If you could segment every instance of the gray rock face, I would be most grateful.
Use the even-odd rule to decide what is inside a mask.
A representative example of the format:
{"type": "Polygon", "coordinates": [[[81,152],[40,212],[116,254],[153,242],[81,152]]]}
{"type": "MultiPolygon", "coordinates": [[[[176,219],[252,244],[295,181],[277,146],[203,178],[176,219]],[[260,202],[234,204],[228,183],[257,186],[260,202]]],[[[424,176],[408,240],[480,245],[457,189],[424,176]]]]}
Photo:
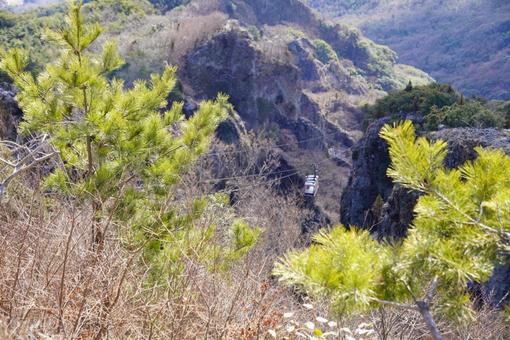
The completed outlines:
{"type": "Polygon", "coordinates": [[[15,99],[16,94],[14,88],[8,84],[0,84],[0,139],[8,139],[12,140],[16,139],[17,134],[16,129],[17,125],[21,118],[22,113],[15,99]]]}
{"type": "MultiPolygon", "coordinates": [[[[408,226],[412,219],[412,212],[418,195],[395,185],[385,174],[390,163],[387,145],[379,136],[380,129],[386,124],[394,120],[391,116],[378,120],[369,126],[364,136],[356,145],[353,150],[353,164],[348,186],[342,196],[341,220],[344,225],[355,225],[375,231],[382,237],[400,238],[404,236],[408,226]]],[[[448,142],[448,153],[444,164],[449,168],[454,168],[469,160],[476,159],[476,146],[500,148],[510,155],[510,132],[491,129],[454,128],[437,131],[427,134],[430,139],[441,139],[448,142]]],[[[407,117],[415,122],[419,134],[420,119],[415,117],[407,117]]]]}
{"type": "MultiPolygon", "coordinates": [[[[389,122],[393,119],[388,117],[379,120],[370,125],[365,135],[354,148],[352,170],[348,185],[342,196],[341,205],[341,221],[345,226],[354,225],[371,230],[380,239],[399,239],[405,237],[409,226],[413,218],[413,210],[419,194],[393,184],[385,174],[390,163],[387,145],[379,136],[379,132],[383,125],[389,122]]],[[[510,154],[510,130],[456,128],[442,130],[427,134],[430,139],[441,139],[448,142],[448,153],[444,164],[449,168],[457,167],[465,162],[476,158],[475,150],[477,146],[503,149],[506,153],[510,154]]],[[[505,298],[505,294],[510,291],[510,266],[500,265],[495,268],[494,274],[486,286],[493,294],[492,300],[497,303],[505,298]]],[[[419,120],[410,116],[419,130],[419,120]]]]}
{"type": "Polygon", "coordinates": [[[300,148],[314,151],[334,149],[333,155],[348,155],[337,160],[347,165],[351,147],[361,134],[362,113],[358,106],[360,101],[381,96],[381,90],[391,90],[404,87],[412,73],[419,83],[426,84],[432,79],[425,74],[397,64],[395,54],[387,48],[376,44],[363,37],[361,32],[351,27],[323,19],[299,0],[244,0],[234,1],[220,0],[208,8],[223,14],[224,21],[214,33],[199,41],[183,54],[179,77],[183,81],[185,94],[197,100],[215,97],[218,92],[226,93],[245,124],[248,131],[256,131],[269,125],[291,131],[299,143],[300,148]]]}
{"type": "Polygon", "coordinates": [[[352,169],[348,184],[342,196],[341,203],[341,221],[345,226],[354,225],[373,230],[378,227],[380,218],[379,214],[375,215],[373,209],[377,202],[385,201],[386,203],[392,193],[393,187],[392,181],[386,175],[386,170],[390,163],[387,144],[383,140],[379,138],[379,130],[391,119],[387,118],[383,118],[370,125],[362,139],[354,147],[352,153],[352,169]]]}
{"type": "Polygon", "coordinates": [[[326,150],[328,144],[335,144],[346,150],[353,145],[353,137],[322,116],[320,107],[310,96],[310,82],[320,83],[319,69],[307,48],[311,48],[307,41],[299,40],[292,42],[289,47],[289,58],[294,59],[291,55],[295,56],[296,64],[291,62],[283,63],[270,60],[254,43],[248,32],[238,29],[233,29],[218,35],[188,55],[182,74],[187,83],[191,84],[198,98],[212,98],[219,92],[229,93],[231,102],[248,129],[256,129],[267,124],[275,124],[282,128],[293,131],[302,149],[326,150]]]}

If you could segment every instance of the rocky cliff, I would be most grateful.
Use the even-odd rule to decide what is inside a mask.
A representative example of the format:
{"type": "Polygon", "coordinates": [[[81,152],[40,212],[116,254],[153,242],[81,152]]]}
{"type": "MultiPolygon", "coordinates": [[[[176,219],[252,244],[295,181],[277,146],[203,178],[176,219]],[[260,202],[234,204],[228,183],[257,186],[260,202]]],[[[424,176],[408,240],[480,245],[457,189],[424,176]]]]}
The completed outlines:
{"type": "MultiPolygon", "coordinates": [[[[386,174],[390,161],[387,145],[379,136],[379,132],[384,124],[403,118],[411,119],[419,129],[421,122],[420,118],[411,116],[407,117],[388,117],[380,119],[370,125],[365,135],[353,149],[353,165],[348,185],[341,198],[341,221],[345,226],[354,225],[370,230],[378,239],[399,239],[405,237],[413,218],[413,210],[417,200],[418,194],[393,184],[386,174]]],[[[510,156],[510,130],[459,128],[453,128],[428,133],[427,137],[433,140],[440,139],[448,142],[448,153],[444,164],[449,168],[454,168],[469,160],[474,160],[477,155],[474,149],[478,146],[503,149],[510,156]]],[[[495,273],[488,285],[489,289],[494,291],[493,301],[497,302],[504,298],[506,293],[510,291],[510,267],[500,266],[495,269],[495,273]]]]}
{"type": "MultiPolygon", "coordinates": [[[[298,147],[291,153],[284,147],[290,163],[304,174],[315,163],[321,163],[322,174],[341,174],[322,187],[321,205],[326,206],[331,201],[338,201],[338,194],[329,193],[336,185],[342,185],[350,159],[350,149],[361,136],[362,113],[359,106],[384,95],[386,91],[403,88],[411,78],[415,84],[429,83],[432,79],[419,70],[397,63],[395,53],[385,46],[375,44],[352,27],[324,20],[300,1],[294,0],[218,0],[206,2],[197,0],[169,12],[165,15],[173,24],[150,34],[158,44],[172,36],[172,27],[197,36],[193,43],[181,46],[178,38],[170,44],[164,54],[168,56],[168,61],[180,64],[179,74],[184,95],[198,100],[213,97],[219,92],[226,93],[249,131],[271,131],[277,145],[293,143],[298,147]],[[192,33],[194,28],[207,34],[192,33]],[[328,157],[335,161],[326,165],[328,157]]],[[[161,50],[150,41],[138,39],[136,49],[161,50]]],[[[333,220],[337,220],[335,209],[328,209],[333,220]]]]}
{"type": "Polygon", "coordinates": [[[419,70],[397,63],[395,53],[386,47],[373,43],[354,28],[325,20],[299,0],[192,0],[161,15],[150,15],[130,30],[110,34],[121,42],[121,49],[129,65],[119,74],[130,80],[134,75],[143,76],[149,70],[157,71],[165,62],[181,65],[179,72],[183,94],[198,100],[215,96],[218,91],[227,93],[249,130],[257,130],[268,125],[290,132],[299,140],[314,140],[299,144],[306,149],[326,150],[331,147],[346,150],[360,137],[361,104],[373,101],[387,91],[404,87],[411,78],[415,84],[431,82],[431,78],[419,70]]]}
{"type": "Polygon", "coordinates": [[[250,128],[256,128],[268,123],[276,123],[280,128],[291,130],[299,140],[316,137],[314,143],[302,143],[304,147],[326,148],[326,144],[349,148],[359,134],[360,113],[356,105],[365,98],[377,98],[382,91],[402,87],[408,78],[418,76],[423,83],[431,80],[425,74],[397,65],[394,53],[385,47],[374,44],[353,29],[342,25],[325,22],[299,1],[291,0],[267,1],[257,0],[219,2],[216,10],[225,14],[228,18],[216,34],[189,51],[184,58],[184,66],[181,70],[182,78],[195,97],[210,97],[219,92],[230,94],[232,103],[250,128]]]}

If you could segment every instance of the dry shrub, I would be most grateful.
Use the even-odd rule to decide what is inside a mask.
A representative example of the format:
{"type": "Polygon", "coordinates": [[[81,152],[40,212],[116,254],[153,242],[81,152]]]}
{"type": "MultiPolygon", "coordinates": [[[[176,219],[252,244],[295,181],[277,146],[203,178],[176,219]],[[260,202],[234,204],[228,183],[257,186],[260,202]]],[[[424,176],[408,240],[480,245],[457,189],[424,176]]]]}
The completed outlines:
{"type": "Polygon", "coordinates": [[[127,74],[121,73],[128,83],[134,81],[133,75],[129,73],[136,73],[139,77],[148,78],[150,72],[158,71],[164,66],[164,62],[174,65],[180,65],[184,64],[183,58],[192,50],[219,32],[224,26],[227,19],[226,15],[217,11],[201,15],[193,17],[185,14],[166,16],[148,16],[145,20],[143,28],[137,28],[133,30],[128,29],[113,37],[120,42],[120,52],[126,59],[129,65],[127,74]]]}
{"type": "MultiPolygon", "coordinates": [[[[71,198],[53,197],[36,188],[27,188],[27,178],[20,178],[10,189],[8,201],[2,202],[0,213],[0,313],[1,329],[13,337],[36,338],[47,336],[59,338],[162,338],[191,339],[196,337],[231,338],[265,334],[282,314],[282,310],[290,309],[294,302],[290,292],[274,284],[269,275],[275,255],[287,250],[292,244],[290,234],[288,244],[277,247],[269,233],[293,224],[291,207],[286,214],[279,210],[285,204],[291,205],[280,198],[268,199],[272,193],[270,188],[264,188],[266,195],[251,193],[238,213],[249,213],[247,209],[253,203],[259,212],[251,211],[248,222],[268,229],[257,249],[257,256],[250,255],[229,270],[210,271],[193,255],[184,256],[185,269],[180,275],[170,276],[164,286],[149,286],[147,278],[149,265],[143,261],[140,250],[129,247],[120,236],[125,234],[124,226],[104,221],[103,229],[108,230],[103,248],[93,247],[91,232],[94,219],[91,209],[80,206],[71,198]],[[274,247],[273,253],[266,251],[274,247]]],[[[186,206],[187,201],[204,193],[204,188],[197,184],[189,186],[185,180],[176,190],[177,205],[186,206]]],[[[224,217],[226,223],[235,216],[212,216],[214,212],[199,221],[200,227],[224,217]]]]}
{"type": "Polygon", "coordinates": [[[460,339],[492,339],[501,340],[510,338],[510,325],[504,314],[501,310],[493,306],[493,299],[485,294],[483,294],[476,303],[480,306],[475,315],[475,320],[464,325],[458,326],[456,327],[455,331],[460,339]]]}
{"type": "MultiPolygon", "coordinates": [[[[447,339],[494,339],[499,340],[507,339],[510,335],[510,328],[508,322],[505,321],[504,314],[498,309],[492,306],[487,299],[480,308],[475,312],[475,320],[462,325],[457,325],[445,320],[438,320],[438,325],[443,335],[447,339]]],[[[371,313],[371,323],[377,334],[377,339],[429,339],[430,337],[428,330],[420,314],[416,312],[388,307],[385,307],[371,313]]]]}
{"type": "MultiPolygon", "coordinates": [[[[313,308],[308,307],[309,300],[301,294],[281,286],[270,276],[274,260],[297,244],[301,233],[300,226],[304,214],[295,198],[278,195],[264,176],[236,177],[236,201],[229,213],[211,212],[197,223],[203,228],[213,221],[222,221],[220,227],[239,217],[264,229],[261,240],[247,257],[227,270],[210,270],[191,253],[183,257],[184,271],[178,275],[169,276],[165,285],[150,286],[147,279],[149,264],[144,262],[139,249],[130,247],[121,236],[125,234],[124,226],[115,224],[109,226],[103,249],[92,248],[91,228],[93,220],[91,209],[77,206],[75,200],[42,193],[37,187],[30,188],[22,183],[37,183],[32,173],[29,178],[21,178],[11,186],[8,199],[0,204],[0,338],[51,338],[88,339],[117,338],[148,339],[255,339],[272,338],[271,334],[292,339],[299,332],[311,335],[310,322],[316,327],[337,335],[328,338],[371,338],[377,334],[380,339],[426,339],[427,334],[419,315],[388,309],[373,314],[331,320],[326,302],[313,302],[313,308]],[[324,322],[322,317],[335,322],[333,326],[324,322]]],[[[504,338],[509,332],[500,312],[484,305],[478,314],[476,321],[462,328],[442,323],[443,334],[452,339],[504,338]]],[[[192,198],[213,192],[214,183],[196,179],[209,171],[200,168],[200,162],[199,167],[185,175],[181,184],[175,188],[175,203],[184,209],[192,198]]],[[[260,160],[250,158],[240,163],[256,165],[260,160]]],[[[275,160],[268,157],[265,169],[275,160]]],[[[232,152],[224,157],[235,157],[232,152]]]]}

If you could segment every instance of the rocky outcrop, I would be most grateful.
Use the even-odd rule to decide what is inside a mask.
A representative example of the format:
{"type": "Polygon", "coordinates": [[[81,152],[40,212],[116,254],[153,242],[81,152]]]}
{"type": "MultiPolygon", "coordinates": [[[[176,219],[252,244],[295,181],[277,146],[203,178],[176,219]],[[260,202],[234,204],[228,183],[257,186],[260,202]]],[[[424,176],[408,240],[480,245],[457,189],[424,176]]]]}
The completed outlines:
{"type": "MultiPolygon", "coordinates": [[[[405,236],[407,228],[413,218],[412,213],[417,197],[417,193],[412,193],[398,186],[394,186],[392,182],[385,174],[390,163],[386,142],[379,137],[379,130],[387,123],[404,118],[412,120],[420,131],[421,118],[412,116],[406,117],[388,117],[377,120],[369,126],[364,136],[355,146],[352,153],[353,163],[348,185],[342,196],[341,205],[341,220],[344,225],[354,225],[369,229],[383,237],[400,238],[405,236]]],[[[448,141],[448,153],[445,159],[445,166],[452,168],[456,167],[469,160],[475,159],[477,154],[474,150],[476,146],[499,148],[510,154],[510,132],[490,129],[454,128],[428,133],[427,137],[433,140],[440,139],[448,141]]]]}
{"type": "MultiPolygon", "coordinates": [[[[348,185],[342,196],[341,203],[341,221],[345,226],[354,225],[370,230],[378,239],[400,239],[405,237],[413,218],[413,210],[419,194],[393,184],[385,174],[390,163],[387,145],[379,136],[379,132],[383,125],[392,121],[396,117],[386,117],[375,122],[369,126],[365,135],[354,148],[352,170],[348,185]]],[[[440,139],[448,142],[448,153],[444,162],[448,168],[454,168],[470,160],[474,160],[477,156],[475,149],[478,146],[503,149],[506,153],[510,155],[510,130],[459,128],[454,128],[428,133],[427,137],[433,140],[440,139]]],[[[510,291],[510,267],[502,265],[495,268],[494,275],[486,286],[493,294],[492,298],[494,302],[498,302],[505,298],[505,294],[510,291]]],[[[415,117],[406,117],[414,121],[420,134],[420,119],[415,117]]]]}
{"type": "MultiPolygon", "coordinates": [[[[231,29],[219,34],[189,54],[182,72],[182,77],[193,89],[196,98],[210,98],[220,92],[229,94],[231,102],[248,128],[256,130],[269,124],[276,124],[279,128],[292,130],[301,148],[307,149],[326,150],[329,145],[335,145],[346,150],[353,145],[355,137],[341,127],[325,118],[322,114],[321,106],[314,97],[320,86],[327,87],[328,82],[322,81],[320,74],[325,72],[316,63],[311,52],[304,49],[311,48],[310,42],[295,40],[290,43],[287,62],[272,60],[252,38],[246,30],[234,25],[231,29]]],[[[363,93],[362,89],[352,90],[359,94],[363,93]]]]}
{"type": "MultiPolygon", "coordinates": [[[[303,149],[326,151],[333,148],[332,155],[348,155],[350,148],[359,137],[362,118],[359,101],[380,96],[383,90],[389,90],[404,86],[402,70],[396,62],[395,54],[387,48],[369,41],[357,30],[345,25],[328,22],[315,13],[302,2],[297,0],[234,0],[221,0],[210,5],[209,10],[219,12],[227,18],[222,28],[198,43],[184,55],[180,75],[187,95],[198,100],[213,97],[219,92],[228,93],[231,102],[245,123],[248,130],[257,130],[270,124],[292,132],[303,149]]],[[[420,71],[414,70],[418,82],[427,83],[432,79],[420,71]]],[[[192,13],[193,2],[183,10],[192,13]]],[[[340,164],[347,164],[349,159],[340,159],[340,164]]],[[[405,74],[405,84],[409,80],[405,74]]]]}
{"type": "Polygon", "coordinates": [[[0,85],[0,139],[8,139],[12,140],[16,139],[17,133],[16,131],[17,125],[21,118],[22,113],[15,99],[16,92],[12,86],[4,83],[0,85]]]}
{"type": "Polygon", "coordinates": [[[354,147],[352,153],[352,169],[348,184],[342,196],[341,203],[341,221],[345,226],[354,225],[373,230],[376,226],[380,216],[375,216],[376,214],[372,211],[377,202],[387,201],[391,194],[393,187],[391,180],[385,174],[390,162],[387,145],[383,140],[379,138],[379,130],[389,121],[389,117],[375,122],[369,126],[363,138],[354,147]]]}

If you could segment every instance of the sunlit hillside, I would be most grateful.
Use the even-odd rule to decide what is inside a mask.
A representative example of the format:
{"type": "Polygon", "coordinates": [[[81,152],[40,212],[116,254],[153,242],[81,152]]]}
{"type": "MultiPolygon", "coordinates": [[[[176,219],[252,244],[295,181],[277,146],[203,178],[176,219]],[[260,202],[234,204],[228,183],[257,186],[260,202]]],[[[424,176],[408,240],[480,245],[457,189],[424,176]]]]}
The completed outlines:
{"type": "Polygon", "coordinates": [[[348,22],[361,28],[367,36],[380,43],[388,45],[398,53],[401,62],[415,66],[426,71],[439,81],[451,83],[468,95],[477,95],[497,99],[510,99],[509,87],[510,67],[508,60],[510,53],[510,3],[505,0],[460,0],[450,1],[428,0],[424,1],[372,0],[360,1],[308,0],[308,3],[329,16],[340,18],[342,22],[348,22]]]}

